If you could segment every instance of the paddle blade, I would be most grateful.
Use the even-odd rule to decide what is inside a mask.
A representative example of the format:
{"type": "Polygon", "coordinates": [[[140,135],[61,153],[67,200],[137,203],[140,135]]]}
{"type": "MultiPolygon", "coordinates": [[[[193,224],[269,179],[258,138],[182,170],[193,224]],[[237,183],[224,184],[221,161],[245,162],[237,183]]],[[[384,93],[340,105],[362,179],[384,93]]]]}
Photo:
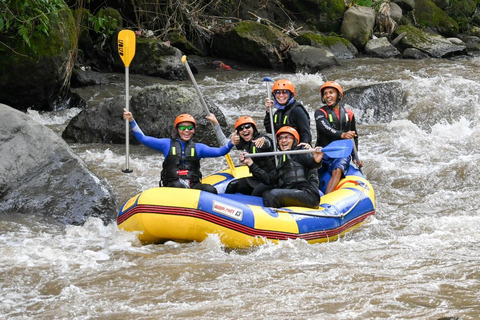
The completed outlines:
{"type": "Polygon", "coordinates": [[[125,66],[125,67],[129,67],[130,64],[135,54],[136,43],[136,39],[134,31],[129,30],[121,30],[118,35],[118,52],[125,66]]]}
{"type": "Polygon", "coordinates": [[[353,141],[349,139],[342,139],[344,140],[340,140],[334,141],[328,145],[323,148],[322,149],[322,153],[323,152],[328,156],[331,158],[345,158],[349,156],[352,152],[353,148],[353,141]]]}

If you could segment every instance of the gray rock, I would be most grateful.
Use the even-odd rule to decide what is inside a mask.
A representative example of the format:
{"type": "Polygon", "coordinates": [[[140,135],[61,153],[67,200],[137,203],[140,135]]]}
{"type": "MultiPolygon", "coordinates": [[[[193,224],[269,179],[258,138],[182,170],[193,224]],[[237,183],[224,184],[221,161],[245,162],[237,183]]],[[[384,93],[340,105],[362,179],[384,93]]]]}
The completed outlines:
{"type": "Polygon", "coordinates": [[[293,62],[291,68],[293,72],[298,72],[315,73],[334,65],[338,64],[334,55],[329,51],[325,49],[316,47],[306,46],[300,46],[289,51],[290,60],[293,62]]]}
{"type": "Polygon", "coordinates": [[[352,6],[345,12],[344,17],[342,23],[341,31],[345,38],[351,42],[359,49],[363,49],[363,48],[371,37],[373,33],[373,30],[375,22],[375,10],[371,8],[360,6],[352,6]]]}
{"type": "Polygon", "coordinates": [[[48,128],[35,122],[29,116],[6,105],[0,103],[0,212],[5,213],[35,214],[42,213],[64,224],[81,224],[89,217],[98,217],[106,222],[116,219],[116,199],[109,184],[94,175],[80,158],[76,156],[64,140],[48,128]]]}
{"type": "Polygon", "coordinates": [[[388,58],[397,57],[402,54],[392,45],[390,43],[387,38],[379,38],[377,39],[373,39],[368,42],[365,47],[364,50],[365,53],[371,56],[381,58],[388,58]]]}
{"type": "Polygon", "coordinates": [[[417,49],[413,48],[406,48],[402,54],[402,58],[407,59],[421,59],[427,58],[431,57],[427,54],[417,49]]]}
{"type": "Polygon", "coordinates": [[[84,70],[77,69],[73,71],[71,82],[71,87],[73,88],[89,86],[96,85],[106,85],[109,83],[107,78],[103,74],[89,70],[84,70]]]}
{"type": "MultiPolygon", "coordinates": [[[[191,90],[173,85],[154,85],[142,89],[134,93],[130,100],[130,109],[143,132],[147,135],[161,138],[163,137],[172,138],[176,137],[173,126],[175,118],[179,115],[185,113],[191,114],[197,120],[197,128],[194,141],[217,147],[217,140],[210,123],[205,118],[205,114],[199,99],[193,88],[191,90]]],[[[112,143],[121,144],[125,143],[125,122],[122,117],[125,104],[125,96],[118,96],[96,107],[84,110],[71,120],[62,135],[66,141],[86,143],[112,143]]],[[[214,113],[227,137],[231,130],[227,125],[225,117],[217,106],[208,105],[210,112],[214,113]]],[[[130,141],[133,145],[138,143],[130,131],[130,141]]]]}
{"type": "Polygon", "coordinates": [[[371,85],[353,88],[345,91],[342,103],[343,104],[351,106],[354,110],[357,122],[361,124],[365,124],[383,122],[390,122],[393,118],[395,113],[403,109],[406,105],[406,93],[401,83],[396,81],[392,81],[371,85]]]}

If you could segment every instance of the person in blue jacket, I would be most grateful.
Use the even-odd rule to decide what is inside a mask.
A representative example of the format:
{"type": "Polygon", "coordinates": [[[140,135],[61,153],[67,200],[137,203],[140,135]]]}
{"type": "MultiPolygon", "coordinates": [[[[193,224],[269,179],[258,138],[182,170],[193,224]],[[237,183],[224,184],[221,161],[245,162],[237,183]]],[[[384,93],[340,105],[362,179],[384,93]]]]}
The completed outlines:
{"type": "Polygon", "coordinates": [[[192,141],[193,136],[196,128],[196,122],[193,116],[186,114],[181,114],[175,119],[174,128],[177,134],[177,139],[151,137],[144,134],[134,119],[132,113],[124,109],[123,118],[129,122],[135,137],[138,141],[146,146],[161,152],[165,157],[162,167],[160,186],[167,187],[189,188],[202,190],[217,194],[217,190],[211,185],[201,183],[202,175],[200,169],[200,161],[202,158],[223,156],[227,154],[235,144],[233,142],[236,135],[234,132],[230,141],[225,145],[220,148],[210,147],[201,143],[196,143],[192,141]]]}

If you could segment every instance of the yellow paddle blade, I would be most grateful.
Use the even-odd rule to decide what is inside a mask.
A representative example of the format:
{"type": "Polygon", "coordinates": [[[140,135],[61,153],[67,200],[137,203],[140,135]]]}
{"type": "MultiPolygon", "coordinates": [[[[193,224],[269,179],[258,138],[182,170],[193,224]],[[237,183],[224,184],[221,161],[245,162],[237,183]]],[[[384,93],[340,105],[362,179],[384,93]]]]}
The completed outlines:
{"type": "Polygon", "coordinates": [[[121,30],[118,35],[118,51],[121,58],[125,66],[125,67],[129,67],[130,63],[135,55],[136,39],[134,31],[129,30],[121,30]]]}

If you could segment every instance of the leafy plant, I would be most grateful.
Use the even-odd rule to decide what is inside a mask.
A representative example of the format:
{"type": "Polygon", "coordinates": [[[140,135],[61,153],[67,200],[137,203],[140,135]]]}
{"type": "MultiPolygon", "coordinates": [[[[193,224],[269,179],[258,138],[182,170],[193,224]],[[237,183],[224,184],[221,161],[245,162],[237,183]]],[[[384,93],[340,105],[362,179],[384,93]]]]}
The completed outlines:
{"type": "Polygon", "coordinates": [[[118,22],[115,18],[107,14],[106,13],[104,9],[101,9],[96,16],[90,15],[89,16],[89,22],[93,29],[96,33],[102,33],[108,36],[110,36],[114,34],[117,30],[118,22]]]}
{"type": "Polygon", "coordinates": [[[51,26],[50,19],[57,17],[60,11],[66,9],[64,0],[0,0],[0,33],[8,37],[15,37],[19,34],[27,46],[31,48],[31,40],[33,35],[39,32],[48,36],[51,26]]]}

